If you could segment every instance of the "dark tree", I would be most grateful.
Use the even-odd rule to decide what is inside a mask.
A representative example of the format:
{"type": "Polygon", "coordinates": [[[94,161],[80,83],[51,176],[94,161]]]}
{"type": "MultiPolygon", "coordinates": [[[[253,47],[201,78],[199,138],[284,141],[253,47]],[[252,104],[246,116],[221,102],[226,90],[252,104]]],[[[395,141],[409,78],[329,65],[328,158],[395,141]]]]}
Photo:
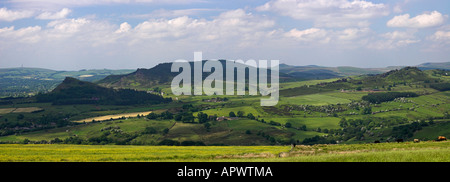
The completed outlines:
{"type": "Polygon", "coordinates": [[[237,114],[238,117],[243,117],[245,113],[244,111],[238,111],[237,114]]]}
{"type": "Polygon", "coordinates": [[[291,128],[292,126],[292,124],[288,122],[285,124],[286,129],[287,128],[291,128]]]}
{"type": "Polygon", "coordinates": [[[208,115],[206,113],[200,112],[197,114],[197,117],[199,121],[199,123],[204,123],[208,122],[208,115]]]}
{"type": "Polygon", "coordinates": [[[229,117],[236,117],[236,115],[232,110],[229,114],[229,117]]]}

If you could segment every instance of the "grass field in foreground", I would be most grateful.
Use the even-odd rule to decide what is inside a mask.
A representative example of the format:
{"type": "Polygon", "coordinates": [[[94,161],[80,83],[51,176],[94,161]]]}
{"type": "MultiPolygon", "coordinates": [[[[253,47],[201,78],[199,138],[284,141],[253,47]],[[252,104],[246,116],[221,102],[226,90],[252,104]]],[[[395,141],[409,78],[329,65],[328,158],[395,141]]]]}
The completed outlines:
{"type": "Polygon", "coordinates": [[[109,162],[132,161],[144,161],[161,162],[165,161],[174,162],[180,161],[187,162],[292,162],[450,162],[450,141],[443,142],[397,143],[362,144],[340,145],[326,145],[298,146],[289,153],[290,146],[141,146],[97,145],[51,145],[41,144],[37,145],[31,144],[26,145],[20,144],[4,144],[0,145],[0,162],[42,162],[46,161],[61,162],[67,161],[84,162],[93,162],[102,161],[109,162]]]}

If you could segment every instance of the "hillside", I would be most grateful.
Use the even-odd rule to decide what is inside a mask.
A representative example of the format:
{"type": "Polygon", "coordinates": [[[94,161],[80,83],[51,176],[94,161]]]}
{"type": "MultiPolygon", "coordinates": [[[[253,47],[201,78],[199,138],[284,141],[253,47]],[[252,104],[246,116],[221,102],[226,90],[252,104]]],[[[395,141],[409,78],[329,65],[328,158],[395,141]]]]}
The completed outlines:
{"type": "Polygon", "coordinates": [[[319,84],[310,86],[304,86],[286,89],[280,91],[280,94],[286,96],[292,96],[323,92],[327,92],[335,90],[356,90],[360,91],[362,90],[383,91],[390,91],[396,86],[400,84],[412,86],[413,84],[422,87],[435,83],[443,82],[443,80],[437,79],[432,77],[428,74],[415,67],[403,67],[405,68],[392,70],[384,73],[373,75],[363,75],[355,77],[346,77],[332,82],[324,83],[319,84]]]}
{"type": "Polygon", "coordinates": [[[73,78],[68,77],[52,91],[48,93],[40,94],[36,96],[37,102],[51,102],[55,105],[82,104],[107,104],[122,105],[145,104],[153,104],[165,102],[169,102],[171,99],[166,99],[159,95],[151,94],[141,91],[137,91],[128,89],[124,89],[114,90],[116,89],[102,87],[90,82],[82,81],[73,78]]]}
{"type": "MultiPolygon", "coordinates": [[[[141,68],[132,73],[123,75],[112,75],[105,78],[97,82],[98,84],[106,87],[119,88],[126,88],[141,89],[145,90],[163,85],[170,85],[172,80],[180,72],[171,72],[172,63],[161,63],[154,67],[149,69],[145,69],[141,68]]],[[[293,79],[292,75],[281,72],[279,73],[280,81],[293,79]]],[[[223,80],[226,80],[226,60],[218,60],[222,65],[223,80]]],[[[191,69],[191,75],[195,74],[194,73],[194,62],[189,62],[191,69]]],[[[203,71],[202,76],[203,80],[212,73],[204,72],[203,71]]],[[[268,72],[268,79],[270,79],[270,69],[268,72]]],[[[246,78],[248,80],[248,72],[245,72],[246,78]]],[[[206,64],[206,60],[202,61],[202,65],[206,64]]],[[[235,78],[238,72],[235,72],[235,78]]],[[[324,73],[316,73],[320,75],[324,73]]],[[[195,79],[191,78],[192,82],[195,79]]]]}
{"type": "MultiPolygon", "coordinates": [[[[325,67],[313,65],[303,66],[295,66],[284,64],[279,64],[279,70],[280,82],[323,79],[336,78],[347,76],[374,74],[382,73],[391,70],[388,68],[367,68],[345,67],[325,67]]],[[[173,73],[170,71],[171,67],[171,63],[162,63],[152,68],[148,69],[141,68],[135,71],[135,72],[123,75],[111,75],[97,82],[99,84],[106,87],[121,88],[148,89],[159,85],[170,84],[170,81],[179,73],[173,73]]],[[[219,60],[222,64],[225,74],[226,66],[226,60],[219,60]]],[[[208,73],[204,73],[203,78],[209,75],[208,73]]],[[[192,68],[194,62],[190,62],[192,68]]]]}
{"type": "MultiPolygon", "coordinates": [[[[330,67],[326,67],[313,65],[301,66],[295,66],[284,64],[279,64],[280,78],[280,82],[326,79],[333,78],[338,78],[351,76],[368,75],[373,75],[385,73],[391,71],[401,69],[408,66],[393,66],[382,68],[360,68],[348,66],[330,67]]],[[[178,73],[173,73],[170,71],[171,67],[171,63],[162,63],[150,69],[141,68],[132,73],[121,75],[111,75],[97,82],[99,84],[106,87],[121,88],[148,89],[162,85],[168,85],[170,82],[178,73]]],[[[433,69],[433,67],[440,67],[440,69],[445,68],[448,63],[425,63],[417,67],[421,70],[433,69]]],[[[220,60],[223,66],[224,72],[226,68],[225,64],[226,60],[220,60]]],[[[202,78],[206,78],[209,73],[204,73],[202,78]]],[[[192,68],[193,62],[190,62],[192,68]]]]}
{"type": "Polygon", "coordinates": [[[391,68],[360,68],[347,66],[331,67],[326,67],[313,65],[303,66],[295,66],[283,64],[283,66],[280,66],[280,72],[282,72],[291,75],[296,78],[305,80],[314,79],[321,79],[334,78],[348,76],[362,75],[371,74],[379,74],[391,70],[391,68]]]}
{"type": "Polygon", "coordinates": [[[170,72],[172,63],[161,63],[150,69],[141,68],[131,73],[122,75],[112,75],[108,76],[103,79],[96,82],[100,85],[107,87],[118,88],[150,88],[157,85],[170,83],[173,78],[180,73],[174,73],[170,72]]]}
{"type": "MultiPolygon", "coordinates": [[[[72,71],[60,71],[38,68],[0,68],[0,97],[16,97],[31,96],[41,92],[48,92],[53,89],[67,77],[72,77],[80,80],[94,82],[106,87],[119,88],[130,88],[144,90],[148,90],[165,84],[169,84],[172,79],[177,73],[170,73],[171,63],[162,63],[152,68],[142,68],[135,70],[124,69],[120,70],[99,69],[72,71]]],[[[284,64],[280,64],[280,82],[286,82],[323,79],[372,74],[379,74],[405,67],[406,66],[391,66],[383,68],[360,68],[348,66],[332,67],[328,67],[312,65],[302,66],[295,66],[284,64]]],[[[440,69],[445,69],[450,70],[449,62],[443,63],[426,63],[415,66],[421,70],[440,69]]],[[[204,74],[205,78],[208,74],[204,74]]],[[[226,60],[219,60],[223,62],[226,60]]]]}
{"type": "Polygon", "coordinates": [[[425,63],[415,66],[423,70],[435,69],[439,69],[450,70],[450,62],[435,63],[429,62],[427,63],[425,63]]]}

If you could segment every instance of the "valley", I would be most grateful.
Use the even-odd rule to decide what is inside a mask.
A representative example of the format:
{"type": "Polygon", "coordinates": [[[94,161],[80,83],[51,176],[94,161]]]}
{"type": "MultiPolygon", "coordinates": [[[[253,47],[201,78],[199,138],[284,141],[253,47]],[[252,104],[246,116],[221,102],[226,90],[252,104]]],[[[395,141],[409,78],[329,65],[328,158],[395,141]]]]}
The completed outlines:
{"type": "MultiPolygon", "coordinates": [[[[175,96],[171,93],[170,85],[163,81],[171,77],[154,82],[160,84],[143,88],[140,83],[134,88],[130,85],[126,86],[124,91],[118,90],[113,91],[89,82],[78,81],[77,79],[67,78],[51,92],[33,97],[7,99],[2,99],[0,123],[0,143],[66,144],[101,145],[109,144],[130,145],[181,145],[232,146],[236,145],[253,146],[280,146],[294,144],[302,145],[325,144],[348,144],[382,142],[393,142],[399,139],[410,141],[417,138],[423,141],[433,141],[438,136],[449,136],[450,109],[449,79],[445,70],[422,70],[412,67],[406,67],[399,70],[394,70],[375,75],[361,75],[320,80],[284,81],[280,83],[280,99],[277,105],[269,107],[260,106],[260,96],[242,95],[206,96],[175,96]],[[40,108],[36,111],[20,112],[19,108],[40,108]],[[397,94],[395,93],[410,93],[414,95],[397,94]],[[134,97],[135,100],[124,99],[134,97]]],[[[112,82],[108,77],[98,83],[112,82]]],[[[153,79],[153,77],[141,77],[141,79],[153,79]]]]}

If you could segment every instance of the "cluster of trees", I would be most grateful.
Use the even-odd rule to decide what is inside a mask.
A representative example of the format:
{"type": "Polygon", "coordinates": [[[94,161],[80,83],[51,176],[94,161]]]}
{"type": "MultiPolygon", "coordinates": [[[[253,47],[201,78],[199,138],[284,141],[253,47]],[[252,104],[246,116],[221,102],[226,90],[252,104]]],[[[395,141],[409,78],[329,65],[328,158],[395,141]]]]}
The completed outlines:
{"type": "Polygon", "coordinates": [[[430,87],[437,90],[442,91],[446,91],[450,90],[450,83],[433,83],[435,84],[430,84],[430,87]]]}
{"type": "Polygon", "coordinates": [[[260,131],[256,134],[259,136],[262,136],[263,137],[267,140],[271,142],[271,144],[275,144],[276,142],[276,141],[275,137],[271,136],[270,135],[260,131]]]}
{"type": "Polygon", "coordinates": [[[337,143],[336,140],[333,139],[329,139],[328,137],[321,136],[317,136],[316,134],[316,136],[309,138],[305,138],[302,142],[301,144],[306,145],[323,144],[335,144],[337,143]]]}
{"type": "Polygon", "coordinates": [[[87,138],[82,138],[77,136],[73,136],[63,139],[56,138],[52,140],[48,141],[43,140],[41,141],[31,141],[27,139],[21,142],[25,144],[32,143],[36,143],[45,144],[49,143],[54,144],[76,144],[97,145],[101,145],[114,144],[119,145],[140,144],[133,141],[136,138],[142,135],[147,134],[159,134],[166,135],[170,129],[166,128],[160,131],[152,127],[146,127],[143,132],[131,133],[127,133],[122,130],[117,126],[111,126],[109,127],[105,127],[100,130],[102,132],[100,136],[96,136],[87,138]]]}
{"type": "Polygon", "coordinates": [[[327,131],[329,135],[325,137],[316,137],[310,138],[302,142],[304,144],[310,144],[327,142],[328,143],[333,143],[336,141],[346,141],[350,139],[361,140],[365,140],[366,137],[377,137],[377,135],[373,132],[377,129],[389,127],[393,127],[392,130],[391,137],[399,139],[404,139],[413,137],[414,132],[421,130],[424,126],[434,125],[433,118],[429,118],[429,123],[423,120],[419,122],[415,122],[408,124],[407,119],[399,117],[386,117],[382,118],[372,117],[366,117],[362,119],[351,119],[347,120],[344,118],[338,123],[343,129],[331,129],[327,131]]]}
{"type": "Polygon", "coordinates": [[[242,117],[240,118],[245,117],[249,118],[247,119],[255,120],[256,118],[252,113],[248,113],[246,116],[244,111],[238,111],[236,115],[235,112],[231,111],[229,114],[229,117],[242,117]]]}
{"type": "MultiPolygon", "coordinates": [[[[339,124],[343,129],[324,129],[320,131],[329,134],[325,136],[317,136],[309,138],[304,139],[301,143],[305,145],[322,144],[334,144],[338,141],[346,141],[350,139],[360,140],[364,140],[366,136],[374,136],[374,130],[378,128],[391,126],[400,125],[407,123],[406,119],[399,117],[388,117],[384,118],[370,117],[366,117],[362,119],[350,119],[342,118],[339,124]]],[[[400,131],[403,131],[403,129],[396,129],[400,131]]],[[[407,132],[412,132],[414,130],[410,130],[407,132]]],[[[320,127],[316,130],[319,131],[320,127]]],[[[393,134],[397,136],[398,138],[397,134],[393,134]]]]}
{"type": "Polygon", "coordinates": [[[97,92],[84,87],[80,87],[76,89],[69,89],[62,92],[53,92],[45,94],[38,94],[36,97],[37,102],[50,102],[55,105],[85,104],[115,105],[130,105],[151,104],[155,104],[171,102],[171,98],[164,98],[160,95],[150,94],[143,91],[137,91],[129,89],[112,90],[106,89],[107,91],[97,92]]]}
{"type": "MultiPolygon", "coordinates": [[[[174,114],[168,111],[166,111],[159,114],[153,112],[146,116],[149,119],[159,119],[166,120],[173,119],[176,121],[181,121],[185,123],[195,123],[195,118],[191,112],[180,112],[176,114],[174,114]]],[[[217,116],[211,117],[206,114],[207,113],[200,112],[198,114],[197,112],[197,117],[198,123],[202,124],[207,122],[211,120],[215,120],[215,117],[217,116]]]]}
{"type": "Polygon", "coordinates": [[[182,111],[185,112],[199,112],[197,111],[201,110],[201,108],[194,106],[191,104],[184,104],[182,107],[182,111]]]}
{"type": "Polygon", "coordinates": [[[65,115],[59,114],[49,113],[47,114],[43,114],[37,117],[33,117],[31,118],[27,117],[23,114],[17,114],[16,120],[6,118],[2,120],[5,122],[0,122],[0,136],[4,136],[13,134],[18,133],[26,132],[37,131],[45,129],[49,129],[57,127],[61,127],[74,124],[67,120],[70,114],[63,114],[65,115]]]}
{"type": "Polygon", "coordinates": [[[364,105],[364,103],[359,103],[353,102],[355,103],[347,104],[348,105],[340,104],[333,104],[320,106],[306,105],[285,105],[283,109],[288,112],[295,110],[296,111],[304,111],[305,113],[304,117],[306,117],[306,114],[310,114],[313,112],[320,112],[325,113],[329,116],[338,117],[337,112],[341,112],[354,108],[358,108],[364,105]]]}
{"type": "Polygon", "coordinates": [[[160,133],[164,135],[166,135],[169,131],[169,129],[167,128],[164,129],[160,132],[156,129],[153,127],[146,127],[143,132],[140,133],[143,134],[156,134],[160,133]]]}
{"type": "Polygon", "coordinates": [[[257,136],[259,136],[263,137],[267,140],[273,145],[278,143],[279,144],[283,145],[287,145],[295,143],[299,143],[293,139],[291,139],[283,140],[279,138],[277,139],[276,137],[272,136],[269,134],[262,131],[258,131],[257,134],[257,136]]]}
{"type": "Polygon", "coordinates": [[[423,121],[418,122],[414,122],[410,124],[403,125],[395,127],[392,130],[392,136],[396,138],[401,139],[409,138],[413,137],[414,133],[417,131],[422,130],[422,128],[434,124],[434,122],[435,121],[431,120],[428,122],[426,122],[422,120],[423,121]]]}
{"type": "Polygon", "coordinates": [[[173,140],[167,139],[165,139],[158,143],[158,145],[176,146],[206,146],[203,142],[199,141],[185,141],[181,142],[173,140]]]}
{"type": "Polygon", "coordinates": [[[160,114],[158,114],[153,112],[149,113],[146,117],[149,119],[164,119],[164,120],[168,119],[172,119],[174,118],[174,114],[168,111],[165,111],[160,114]]]}
{"type": "Polygon", "coordinates": [[[404,97],[416,97],[419,95],[413,92],[385,92],[383,93],[371,93],[367,95],[362,97],[362,99],[371,103],[379,103],[383,102],[392,101],[397,98],[404,97]]]}
{"type": "Polygon", "coordinates": [[[179,112],[181,113],[177,113],[174,117],[175,120],[177,121],[181,121],[185,123],[194,123],[195,121],[195,117],[191,114],[193,113],[187,112],[179,112]]]}

